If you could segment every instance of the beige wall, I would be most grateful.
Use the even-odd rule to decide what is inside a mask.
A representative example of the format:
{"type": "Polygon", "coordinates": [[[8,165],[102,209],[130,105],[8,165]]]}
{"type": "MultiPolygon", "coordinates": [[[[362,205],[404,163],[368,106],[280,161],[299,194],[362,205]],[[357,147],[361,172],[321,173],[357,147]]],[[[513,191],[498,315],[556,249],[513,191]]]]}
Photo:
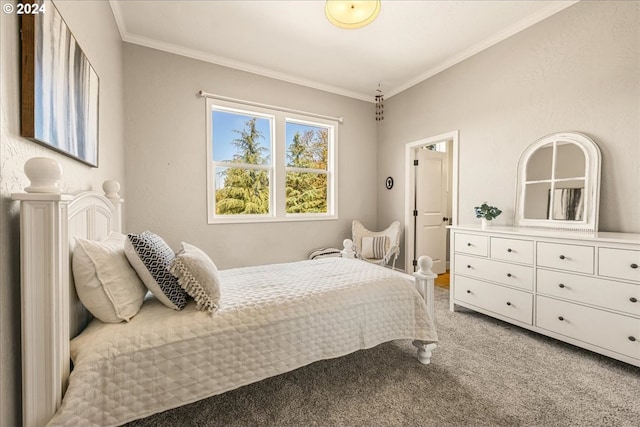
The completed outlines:
{"type": "Polygon", "coordinates": [[[385,101],[385,119],[378,132],[378,183],[392,175],[397,184],[391,192],[378,185],[378,224],[404,219],[404,145],[410,142],[456,130],[460,130],[459,181],[459,223],[476,223],[472,208],[485,200],[504,211],[495,223],[513,224],[517,161],[525,148],[540,137],[558,131],[579,131],[594,139],[602,151],[602,179],[600,213],[600,231],[640,232],[640,2],[580,2],[439,74],[385,101]]]}
{"type": "Polygon", "coordinates": [[[135,45],[125,44],[124,54],[125,72],[127,204],[127,220],[129,231],[140,232],[148,229],[162,236],[172,248],[177,249],[181,241],[187,241],[205,250],[220,268],[226,268],[306,259],[312,249],[325,246],[341,247],[342,240],[351,236],[351,221],[357,217],[370,227],[376,226],[376,171],[371,165],[376,165],[376,130],[373,104],[348,98],[135,45]],[[339,220],[242,224],[207,224],[206,193],[206,125],[205,99],[195,96],[200,90],[224,96],[344,118],[344,123],[338,127],[339,220]]]}
{"type": "Polygon", "coordinates": [[[101,190],[101,183],[108,178],[124,181],[124,165],[122,75],[122,45],[111,10],[106,1],[65,1],[56,3],[61,14],[100,77],[100,93],[99,168],[91,168],[19,136],[20,112],[20,66],[19,21],[15,14],[0,13],[0,42],[1,46],[0,83],[0,95],[2,112],[0,127],[0,355],[0,426],[20,425],[21,362],[20,341],[20,318],[19,206],[10,199],[12,193],[21,191],[28,183],[22,169],[25,161],[34,156],[52,157],[60,161],[64,170],[64,186],[66,191],[89,190],[101,190]]]}
{"type": "Polygon", "coordinates": [[[124,180],[126,166],[127,180],[123,188],[127,229],[131,231],[153,230],[165,237],[174,249],[182,239],[198,245],[211,254],[221,268],[303,259],[312,248],[337,245],[350,234],[351,219],[358,218],[371,228],[404,219],[404,144],[453,130],[460,129],[460,222],[475,222],[472,206],[485,200],[505,211],[497,222],[512,223],[513,217],[516,165],[521,152],[533,141],[554,131],[573,130],[585,133],[598,142],[603,154],[601,230],[640,232],[640,201],[637,190],[640,179],[640,54],[640,23],[638,2],[581,2],[550,18],[386,101],[385,120],[376,126],[372,104],[133,45],[122,46],[107,2],[59,1],[60,11],[100,76],[100,168],[93,169],[19,137],[19,50],[18,21],[15,15],[0,14],[1,62],[0,207],[0,356],[0,419],[2,426],[19,424],[20,373],[18,206],[9,197],[28,184],[21,170],[25,159],[39,155],[54,157],[64,165],[66,190],[99,189],[103,179],[124,180]],[[346,118],[339,130],[339,221],[260,224],[208,225],[206,219],[205,101],[195,96],[198,90],[346,118]],[[393,176],[396,184],[391,191],[384,189],[384,178],[393,176]]]}

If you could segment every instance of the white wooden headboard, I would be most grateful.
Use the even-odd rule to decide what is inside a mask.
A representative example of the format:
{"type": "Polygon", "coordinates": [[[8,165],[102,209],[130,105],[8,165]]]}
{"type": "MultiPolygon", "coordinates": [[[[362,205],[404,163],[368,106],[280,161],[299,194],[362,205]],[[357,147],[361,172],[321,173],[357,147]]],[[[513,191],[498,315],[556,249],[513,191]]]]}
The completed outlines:
{"type": "Polygon", "coordinates": [[[71,271],[71,255],[76,237],[97,240],[105,238],[110,232],[121,230],[121,200],[118,194],[120,185],[115,181],[106,181],[103,185],[105,195],[94,192],[83,192],[73,195],[59,194],[59,181],[63,172],[58,164],[52,169],[53,159],[35,158],[25,163],[25,171],[33,184],[25,190],[31,192],[13,194],[13,199],[20,202],[21,281],[22,341],[22,398],[23,426],[45,426],[60,405],[66,387],[70,369],[69,340],[83,330],[91,317],[77,297],[71,271]]]}
{"type": "MultiPolygon", "coordinates": [[[[123,202],[118,195],[120,185],[114,181],[106,181],[103,185],[105,196],[95,192],[83,192],[73,195],[61,194],[59,188],[63,170],[55,160],[44,158],[32,158],[25,165],[25,172],[31,181],[31,185],[25,189],[26,193],[13,194],[13,199],[20,202],[22,337],[22,387],[23,425],[27,427],[45,426],[61,405],[70,372],[70,358],[69,341],[84,329],[91,316],[83,306],[76,295],[71,268],[71,259],[75,238],[98,240],[105,238],[112,231],[121,231],[121,206],[123,202]]],[[[414,273],[417,288],[427,301],[429,313],[434,319],[433,286],[436,275],[431,272],[433,262],[428,256],[418,259],[419,271],[414,273]]],[[[420,362],[428,364],[436,344],[414,341],[420,362]]],[[[353,257],[352,242],[347,239],[341,256],[353,257]]]]}

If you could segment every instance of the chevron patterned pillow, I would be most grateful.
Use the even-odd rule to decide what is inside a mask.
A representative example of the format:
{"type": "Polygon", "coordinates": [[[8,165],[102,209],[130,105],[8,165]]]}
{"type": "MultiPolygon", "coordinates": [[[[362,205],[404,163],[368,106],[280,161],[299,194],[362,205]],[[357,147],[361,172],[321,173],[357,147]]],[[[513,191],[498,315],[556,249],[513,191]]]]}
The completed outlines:
{"type": "Polygon", "coordinates": [[[187,293],[179,284],[177,279],[169,271],[169,267],[176,255],[161,237],[148,231],[141,234],[128,234],[125,244],[125,254],[130,263],[145,285],[153,294],[159,300],[169,308],[180,310],[186,305],[187,293]]]}

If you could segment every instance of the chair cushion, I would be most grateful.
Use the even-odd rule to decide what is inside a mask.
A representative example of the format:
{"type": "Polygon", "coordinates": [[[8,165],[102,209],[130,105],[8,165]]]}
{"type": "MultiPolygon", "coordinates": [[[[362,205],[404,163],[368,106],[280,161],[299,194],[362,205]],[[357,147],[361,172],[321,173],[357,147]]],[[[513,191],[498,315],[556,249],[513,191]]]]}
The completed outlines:
{"type": "Polygon", "coordinates": [[[372,237],[366,236],[362,238],[362,256],[365,258],[380,259],[384,258],[385,254],[386,242],[386,236],[378,236],[372,237]]]}

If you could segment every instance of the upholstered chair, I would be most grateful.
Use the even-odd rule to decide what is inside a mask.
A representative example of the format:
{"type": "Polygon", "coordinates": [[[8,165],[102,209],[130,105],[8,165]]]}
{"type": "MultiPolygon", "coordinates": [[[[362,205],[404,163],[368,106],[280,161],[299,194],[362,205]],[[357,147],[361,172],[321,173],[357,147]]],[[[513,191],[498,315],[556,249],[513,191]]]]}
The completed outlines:
{"type": "Polygon", "coordinates": [[[391,261],[391,268],[395,269],[395,263],[400,251],[399,245],[400,235],[400,221],[394,221],[389,227],[382,231],[374,231],[368,230],[359,220],[354,220],[352,224],[352,238],[357,258],[373,263],[385,266],[391,261]]]}

